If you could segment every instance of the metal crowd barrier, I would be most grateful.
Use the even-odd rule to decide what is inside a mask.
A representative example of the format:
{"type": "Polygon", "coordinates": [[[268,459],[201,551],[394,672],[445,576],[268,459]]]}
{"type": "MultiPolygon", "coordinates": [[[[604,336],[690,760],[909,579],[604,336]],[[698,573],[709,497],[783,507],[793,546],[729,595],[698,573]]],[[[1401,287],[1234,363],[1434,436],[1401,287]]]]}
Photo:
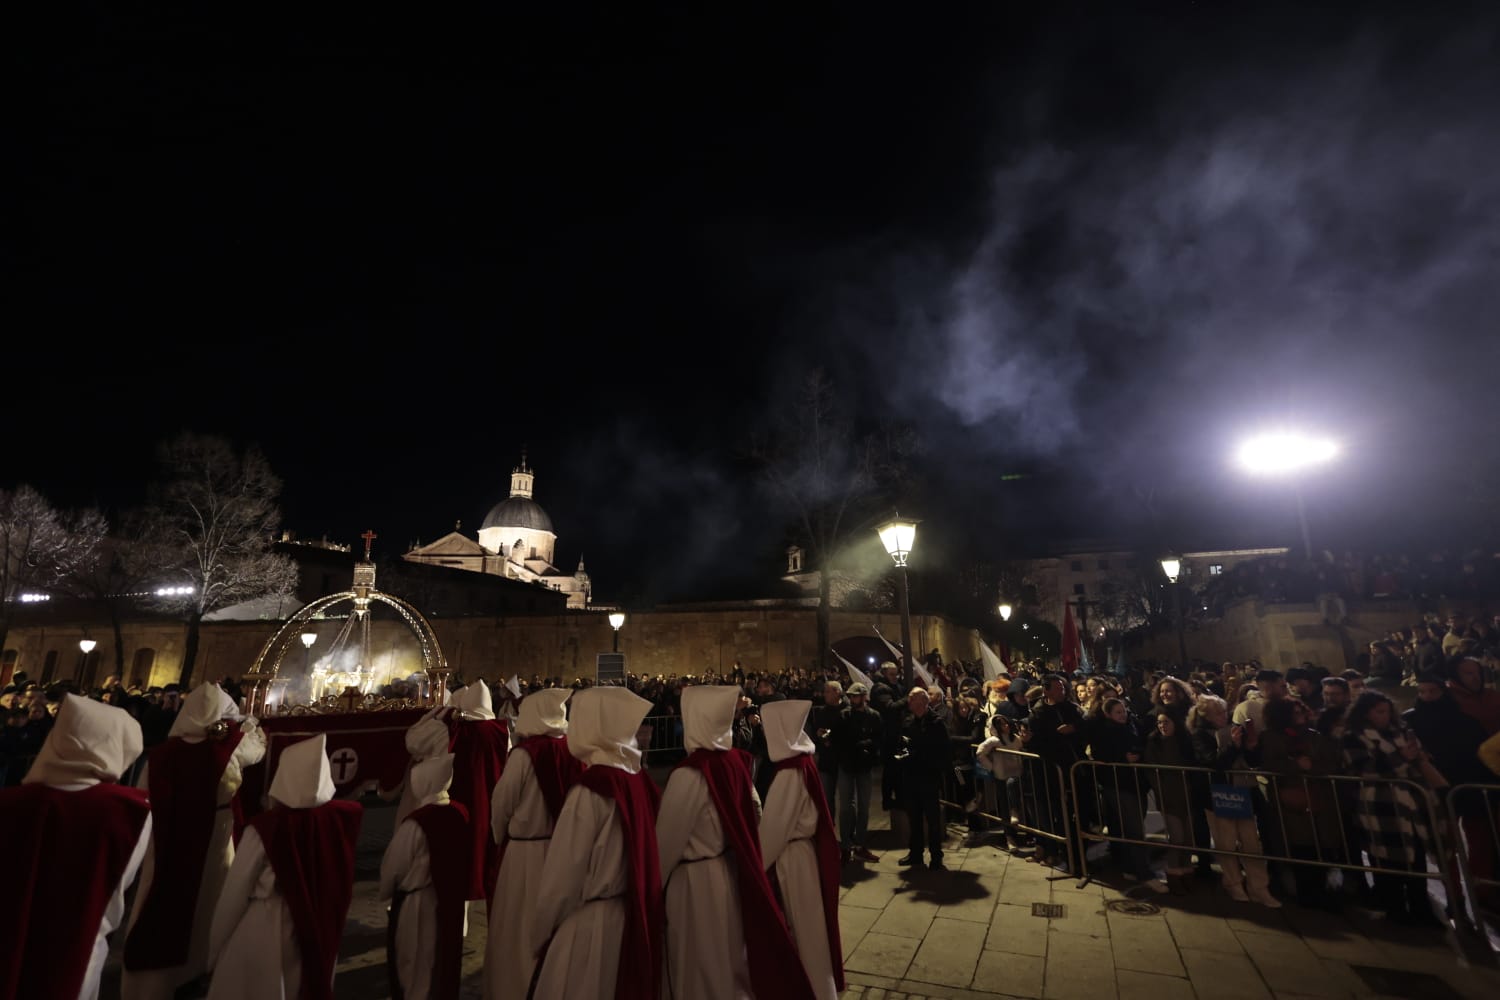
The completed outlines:
{"type": "Polygon", "coordinates": [[[1458,866],[1472,925],[1478,929],[1484,928],[1484,913],[1500,914],[1500,822],[1500,784],[1461,784],[1449,788],[1445,797],[1446,811],[1457,853],[1458,866]]]}
{"type": "Polygon", "coordinates": [[[680,757],[685,753],[683,727],[681,717],[675,715],[647,716],[642,723],[642,731],[649,727],[651,731],[649,739],[642,742],[641,748],[644,763],[660,765],[675,757],[680,757]]]}
{"type": "Polygon", "coordinates": [[[1086,843],[1105,842],[1265,861],[1442,882],[1450,902],[1461,898],[1453,875],[1456,868],[1444,816],[1431,790],[1406,779],[1375,779],[1344,775],[1294,775],[1251,770],[1217,772],[1199,767],[1100,762],[1084,759],[1071,766],[1069,778],[1075,808],[1091,806],[1102,823],[1092,823],[1088,814],[1075,810],[1072,819],[1085,846],[1078,870],[1081,886],[1090,880],[1086,843]],[[1373,854],[1360,815],[1371,804],[1382,804],[1398,791],[1407,793],[1427,832],[1426,840],[1404,828],[1382,831],[1382,838],[1395,838],[1381,846],[1380,854],[1408,853],[1427,862],[1419,868],[1384,862],[1373,854]],[[1199,841],[1193,809],[1206,809],[1225,819],[1254,820],[1262,851],[1245,851],[1199,841]],[[1144,827],[1132,823],[1128,810],[1138,807],[1144,820],[1148,795],[1168,824],[1166,838],[1130,834],[1144,827]],[[1214,782],[1215,773],[1223,773],[1226,782],[1214,782]]]}
{"type": "MultiPolygon", "coordinates": [[[[998,748],[993,752],[1017,762],[1021,774],[1008,779],[998,773],[991,779],[979,779],[976,768],[972,782],[974,788],[982,790],[983,804],[974,814],[1011,832],[1019,832],[1060,846],[1071,872],[1077,872],[1075,854],[1076,839],[1072,835],[1072,810],[1068,801],[1068,784],[1060,766],[1048,763],[1036,753],[998,748]]],[[[955,801],[963,796],[949,791],[960,786],[957,776],[950,767],[945,780],[944,804],[966,812],[968,803],[955,801]]],[[[1066,874],[1048,877],[1054,880],[1070,877],[1066,874]]]]}

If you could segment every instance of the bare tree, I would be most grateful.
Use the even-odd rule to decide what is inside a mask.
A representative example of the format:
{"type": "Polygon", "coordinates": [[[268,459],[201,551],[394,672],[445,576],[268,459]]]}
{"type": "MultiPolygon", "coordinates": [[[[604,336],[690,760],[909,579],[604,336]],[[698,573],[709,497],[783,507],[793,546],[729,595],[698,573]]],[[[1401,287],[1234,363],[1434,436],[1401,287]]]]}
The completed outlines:
{"type": "Polygon", "coordinates": [[[103,611],[109,623],[114,642],[115,674],[124,683],[128,682],[125,673],[125,646],[122,624],[128,609],[139,604],[154,577],[152,572],[134,552],[128,536],[133,532],[126,528],[127,537],[104,538],[87,559],[80,561],[61,581],[59,586],[70,594],[103,611]]]}
{"type": "Polygon", "coordinates": [[[35,488],[22,484],[12,492],[0,490],[0,650],[4,645],[20,596],[26,592],[48,590],[56,586],[79,566],[90,560],[107,532],[107,523],[97,510],[88,510],[73,514],[59,514],[35,488]]]}
{"type": "Polygon", "coordinates": [[[251,599],[287,596],[294,590],[298,572],[293,560],[272,550],[282,517],[276,502],[282,486],[259,449],[249,448],[240,456],[224,438],[188,432],[168,441],[158,450],[163,480],[152,485],[135,553],[164,586],[186,590],[153,598],[161,608],[181,615],[188,626],[179,683],[188,686],[195,665],[201,621],[207,614],[251,599]]]}
{"type": "Polygon", "coordinates": [[[810,565],[819,572],[817,631],[820,667],[826,667],[830,651],[831,587],[835,560],[854,532],[866,526],[888,496],[904,480],[907,459],[914,451],[913,438],[902,430],[884,429],[856,437],[852,422],[839,406],[832,380],[817,368],[805,376],[796,405],[782,412],[768,439],[751,442],[750,453],[772,494],[785,505],[808,552],[810,565]]]}

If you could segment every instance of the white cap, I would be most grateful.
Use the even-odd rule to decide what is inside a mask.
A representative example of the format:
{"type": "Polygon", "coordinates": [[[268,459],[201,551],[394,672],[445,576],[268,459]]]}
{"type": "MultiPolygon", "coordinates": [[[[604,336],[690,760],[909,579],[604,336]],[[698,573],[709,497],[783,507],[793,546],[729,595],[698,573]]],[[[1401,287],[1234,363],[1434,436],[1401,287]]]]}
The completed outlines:
{"type": "Polygon", "coordinates": [[[43,783],[51,785],[97,784],[103,781],[116,781],[143,751],[143,734],[139,723],[122,709],[67,693],[64,698],[52,727],[22,783],[43,783]]]}
{"type": "Polygon", "coordinates": [[[555,736],[567,734],[569,727],[565,704],[573,691],[565,688],[549,688],[533,692],[524,697],[519,704],[519,714],[516,726],[517,739],[540,735],[555,736]]]}
{"type": "Polygon", "coordinates": [[[217,683],[203,682],[185,698],[169,732],[169,737],[183,737],[196,740],[204,738],[208,726],[222,719],[239,716],[238,710],[232,698],[217,683]]]}
{"type": "Polygon", "coordinates": [[[695,685],[682,688],[680,702],[684,733],[684,747],[689,752],[699,749],[728,750],[733,748],[733,729],[734,715],[742,690],[736,685],[695,685]]]}
{"type": "Polygon", "coordinates": [[[620,767],[632,772],[640,770],[641,753],[635,735],[652,706],[651,702],[622,687],[604,686],[583,689],[574,694],[570,703],[568,744],[571,754],[589,766],[603,765],[620,767]]]}
{"type": "Polygon", "coordinates": [[[449,801],[448,790],[452,782],[453,774],[454,754],[444,753],[413,765],[411,772],[411,793],[418,807],[430,804],[443,804],[449,801]]]}
{"type": "Polygon", "coordinates": [[[816,747],[803,728],[813,703],[806,700],[785,700],[766,704],[761,707],[762,726],[770,759],[775,762],[801,754],[815,753],[816,747]]]}
{"type": "Polygon", "coordinates": [[[489,687],[481,680],[476,680],[453,694],[448,703],[454,710],[459,712],[463,719],[474,721],[495,719],[489,687]]]}
{"type": "Polygon", "coordinates": [[[272,800],[290,808],[302,809],[320,806],[332,800],[336,792],[326,752],[326,734],[319,735],[293,743],[281,753],[269,793],[272,800]]]}

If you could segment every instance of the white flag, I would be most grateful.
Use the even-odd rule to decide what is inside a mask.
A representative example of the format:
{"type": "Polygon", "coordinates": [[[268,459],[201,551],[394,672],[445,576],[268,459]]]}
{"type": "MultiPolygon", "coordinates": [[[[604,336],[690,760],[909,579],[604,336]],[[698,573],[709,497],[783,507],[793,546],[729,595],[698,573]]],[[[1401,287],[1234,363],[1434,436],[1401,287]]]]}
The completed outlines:
{"type": "Polygon", "coordinates": [[[522,697],[522,693],[519,681],[518,676],[513,674],[511,678],[503,685],[513,694],[514,698],[518,700],[522,697]]]}
{"type": "Polygon", "coordinates": [[[872,625],[872,629],[887,647],[895,658],[895,660],[899,665],[904,658],[900,650],[882,635],[878,628],[872,625]]]}
{"type": "Polygon", "coordinates": [[[869,676],[863,672],[850,661],[846,659],[835,650],[829,649],[833,653],[846,668],[852,681],[858,683],[864,684],[867,689],[873,687],[873,682],[869,676]]]}
{"type": "Polygon", "coordinates": [[[1006,673],[1004,665],[996,653],[981,639],[979,644],[984,667],[984,674],[987,681],[994,680],[1006,673]]]}
{"type": "Polygon", "coordinates": [[[914,664],[913,667],[914,672],[924,688],[930,689],[937,686],[937,682],[929,672],[920,664],[914,664]]]}

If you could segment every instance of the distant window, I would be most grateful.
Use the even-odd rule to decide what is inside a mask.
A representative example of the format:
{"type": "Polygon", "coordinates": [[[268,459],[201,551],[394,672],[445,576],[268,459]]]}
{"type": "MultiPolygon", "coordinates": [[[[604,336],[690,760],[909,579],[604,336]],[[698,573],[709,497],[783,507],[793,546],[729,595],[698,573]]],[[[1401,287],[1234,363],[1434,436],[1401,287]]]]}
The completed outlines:
{"type": "Polygon", "coordinates": [[[45,686],[53,680],[57,667],[58,654],[56,650],[50,650],[45,655],[41,679],[40,683],[45,686]]]}
{"type": "Polygon", "coordinates": [[[1073,584],[1073,592],[1075,595],[1082,596],[1086,595],[1086,585],[1082,583],[1073,584]]]}
{"type": "Polygon", "coordinates": [[[1070,570],[1074,572],[1082,572],[1082,560],[1073,560],[1070,564],[1070,570]]]}
{"type": "Polygon", "coordinates": [[[1097,567],[1099,571],[1107,571],[1110,567],[1110,561],[1107,559],[1098,560],[1097,567]]]}
{"type": "Polygon", "coordinates": [[[1208,568],[1210,576],[1218,576],[1223,574],[1224,568],[1223,564],[1211,564],[1208,568]]]}

